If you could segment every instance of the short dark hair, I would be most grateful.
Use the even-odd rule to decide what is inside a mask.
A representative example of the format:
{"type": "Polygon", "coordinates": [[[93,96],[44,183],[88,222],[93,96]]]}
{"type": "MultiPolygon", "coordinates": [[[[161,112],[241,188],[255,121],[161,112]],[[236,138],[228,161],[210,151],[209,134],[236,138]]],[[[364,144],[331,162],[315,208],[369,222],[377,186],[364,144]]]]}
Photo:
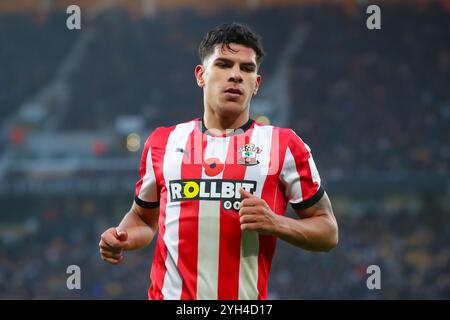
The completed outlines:
{"type": "Polygon", "coordinates": [[[231,22],[233,23],[224,23],[211,30],[206,34],[199,47],[199,54],[201,62],[203,63],[206,57],[212,54],[217,44],[222,44],[222,49],[225,45],[229,50],[233,51],[230,47],[230,43],[236,43],[253,49],[256,54],[256,60],[258,67],[261,63],[264,55],[265,54],[262,45],[260,36],[251,30],[249,26],[241,23],[231,22]]]}

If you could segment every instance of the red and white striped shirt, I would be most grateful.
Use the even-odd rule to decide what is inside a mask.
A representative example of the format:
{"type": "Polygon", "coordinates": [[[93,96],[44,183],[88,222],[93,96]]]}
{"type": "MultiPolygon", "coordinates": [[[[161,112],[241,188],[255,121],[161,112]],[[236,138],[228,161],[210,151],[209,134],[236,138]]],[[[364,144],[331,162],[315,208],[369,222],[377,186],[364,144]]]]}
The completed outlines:
{"type": "Polygon", "coordinates": [[[266,201],[274,213],[284,215],[288,201],[296,209],[304,209],[316,203],[323,195],[320,179],[309,148],[292,130],[257,123],[250,119],[245,125],[227,135],[217,136],[209,135],[200,118],[174,126],[157,128],[146,141],[141,160],[140,179],[137,183],[135,202],[142,207],[151,208],[160,207],[159,230],[150,278],[151,284],[148,293],[149,299],[267,299],[268,278],[276,241],[274,236],[261,235],[254,231],[241,231],[238,212],[240,200],[239,187],[243,188],[266,201]]]}

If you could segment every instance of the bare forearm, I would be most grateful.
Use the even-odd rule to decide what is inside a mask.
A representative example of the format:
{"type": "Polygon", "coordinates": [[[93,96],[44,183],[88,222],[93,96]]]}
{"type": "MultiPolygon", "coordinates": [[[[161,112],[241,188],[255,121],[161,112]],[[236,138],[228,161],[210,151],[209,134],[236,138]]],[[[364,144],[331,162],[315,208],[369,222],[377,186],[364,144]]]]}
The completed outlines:
{"type": "Polygon", "coordinates": [[[336,246],[338,239],[337,224],[333,220],[326,216],[317,216],[299,220],[283,216],[278,216],[278,222],[274,232],[274,235],[294,245],[309,251],[328,251],[336,246]]]}
{"type": "Polygon", "coordinates": [[[118,227],[120,229],[126,230],[128,233],[128,241],[129,243],[125,250],[133,250],[142,248],[150,244],[154,237],[156,233],[157,229],[157,225],[144,221],[137,213],[132,210],[130,210],[124,217],[118,227]]]}

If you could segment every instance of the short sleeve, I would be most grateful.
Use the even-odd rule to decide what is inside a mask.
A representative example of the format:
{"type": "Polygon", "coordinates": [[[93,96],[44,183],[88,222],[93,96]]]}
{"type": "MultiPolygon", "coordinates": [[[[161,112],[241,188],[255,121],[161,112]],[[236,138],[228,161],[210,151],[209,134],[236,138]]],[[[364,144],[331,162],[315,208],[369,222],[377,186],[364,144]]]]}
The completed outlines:
{"type": "Polygon", "coordinates": [[[294,209],[305,209],[312,206],[320,200],[324,194],[324,190],[321,185],[321,179],[311,153],[309,146],[292,130],[288,130],[286,137],[287,139],[287,144],[285,152],[284,160],[280,176],[281,183],[285,186],[285,196],[291,204],[294,209]]]}
{"type": "Polygon", "coordinates": [[[146,208],[155,208],[159,207],[159,194],[154,170],[152,154],[152,146],[155,143],[154,138],[154,134],[151,134],[145,142],[141,158],[140,167],[139,173],[140,177],[136,184],[135,195],[135,202],[140,206],[146,208]]]}

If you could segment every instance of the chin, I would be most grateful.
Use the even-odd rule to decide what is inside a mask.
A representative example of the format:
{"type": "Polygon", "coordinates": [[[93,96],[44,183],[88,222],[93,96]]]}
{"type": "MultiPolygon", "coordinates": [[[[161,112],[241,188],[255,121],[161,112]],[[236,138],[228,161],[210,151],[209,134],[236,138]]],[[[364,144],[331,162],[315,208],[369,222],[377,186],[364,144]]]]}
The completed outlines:
{"type": "Polygon", "coordinates": [[[222,116],[230,116],[242,113],[245,109],[245,107],[240,103],[239,102],[227,101],[220,107],[218,111],[219,111],[222,116]]]}

